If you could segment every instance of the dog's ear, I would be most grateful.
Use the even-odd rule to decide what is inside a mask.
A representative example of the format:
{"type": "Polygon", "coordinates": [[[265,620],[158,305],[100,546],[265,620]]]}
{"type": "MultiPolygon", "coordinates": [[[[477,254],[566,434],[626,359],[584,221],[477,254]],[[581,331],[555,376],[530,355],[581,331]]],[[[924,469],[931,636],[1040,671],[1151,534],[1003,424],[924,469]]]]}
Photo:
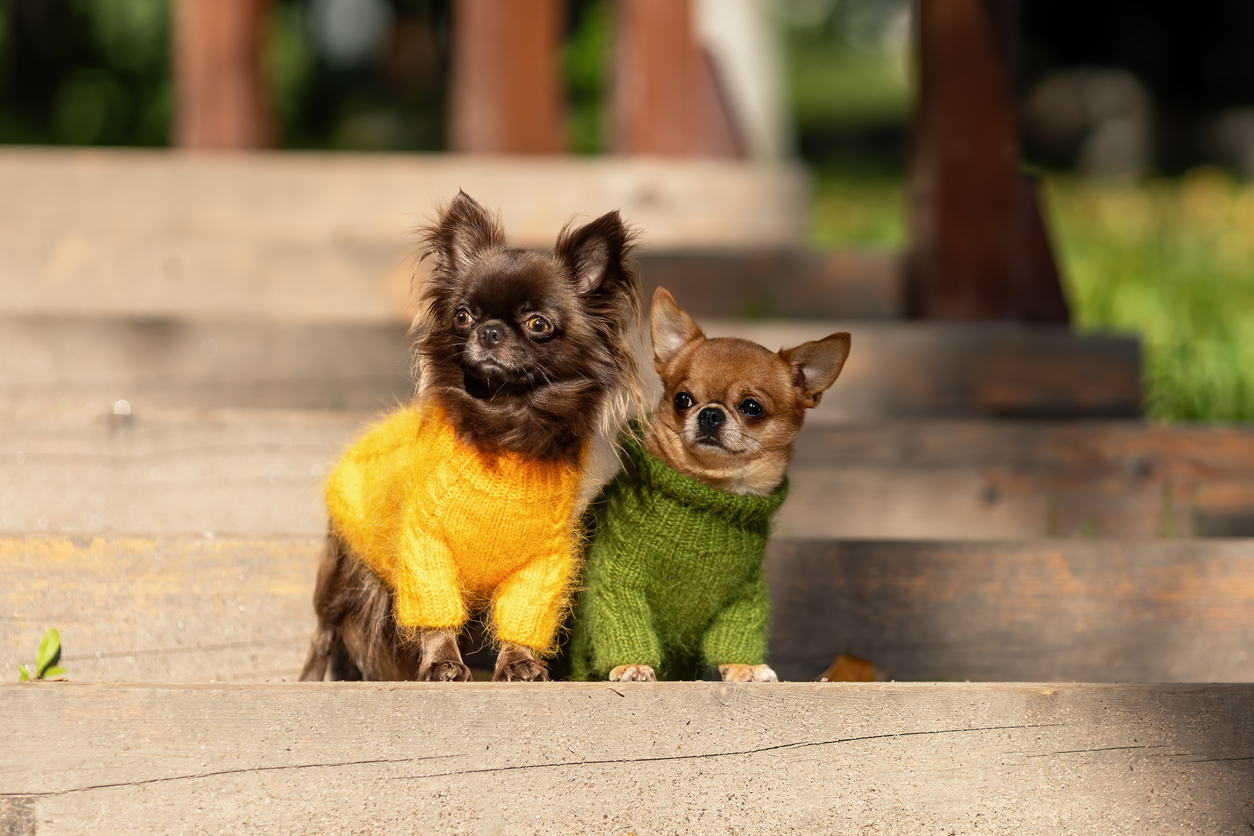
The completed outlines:
{"type": "Polygon", "coordinates": [[[817,406],[821,399],[822,393],[834,383],[841,371],[849,353],[851,342],[850,333],[840,332],[829,336],[819,341],[808,342],[794,348],[780,350],[779,354],[789,365],[792,371],[793,385],[797,392],[799,402],[806,408],[817,406]]]}
{"type": "Polygon", "coordinates": [[[704,338],[703,333],[690,316],[680,309],[671,294],[664,288],[658,287],[654,294],[651,306],[650,325],[655,366],[659,372],[670,362],[683,346],[694,340],[704,338]]]}
{"type": "Polygon", "coordinates": [[[426,231],[425,238],[440,267],[451,273],[462,270],[486,250],[506,247],[505,234],[500,222],[481,205],[460,190],[457,196],[442,213],[438,224],[426,231]]]}
{"type": "Polygon", "coordinates": [[[614,210],[585,225],[573,228],[569,223],[559,234],[555,247],[555,255],[568,267],[577,292],[583,295],[595,293],[608,284],[607,280],[624,276],[623,263],[632,247],[634,236],[622,222],[619,212],[614,210]]]}

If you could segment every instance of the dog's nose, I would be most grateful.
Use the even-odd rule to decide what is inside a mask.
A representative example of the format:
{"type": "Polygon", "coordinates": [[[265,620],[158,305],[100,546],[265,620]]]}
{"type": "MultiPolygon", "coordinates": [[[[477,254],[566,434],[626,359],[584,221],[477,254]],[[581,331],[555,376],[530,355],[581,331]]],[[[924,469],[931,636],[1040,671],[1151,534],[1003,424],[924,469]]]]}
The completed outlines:
{"type": "Polygon", "coordinates": [[[722,424],[726,419],[725,414],[719,409],[715,407],[706,407],[699,412],[698,417],[698,424],[702,429],[713,430],[722,424]]]}
{"type": "Polygon", "coordinates": [[[498,324],[488,323],[481,327],[478,333],[481,345],[488,348],[494,347],[500,343],[504,338],[504,329],[498,324]]]}

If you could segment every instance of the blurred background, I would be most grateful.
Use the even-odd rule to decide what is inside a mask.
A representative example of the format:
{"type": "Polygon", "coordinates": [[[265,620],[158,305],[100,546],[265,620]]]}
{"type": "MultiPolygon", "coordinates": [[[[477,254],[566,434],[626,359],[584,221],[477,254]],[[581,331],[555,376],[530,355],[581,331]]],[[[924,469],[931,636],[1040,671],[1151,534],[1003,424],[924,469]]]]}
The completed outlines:
{"type": "MultiPolygon", "coordinates": [[[[1254,174],[1254,6],[1244,0],[1203,0],[1186,6],[1164,0],[1115,0],[1097,5],[1070,0],[1022,0],[1017,9],[1009,66],[1023,166],[1043,177],[1041,196],[1073,325],[1087,330],[1136,331],[1144,343],[1147,412],[1162,419],[1250,420],[1254,414],[1254,196],[1247,183],[1254,174]]],[[[737,84],[734,69],[748,61],[761,92],[762,141],[706,151],[713,156],[796,157],[812,172],[807,240],[815,248],[866,247],[896,251],[908,246],[907,177],[918,74],[911,54],[918,35],[909,0],[762,0],[753,18],[762,26],[757,66],[744,51],[718,61],[718,33],[702,33],[726,94],[753,107],[754,80],[737,84]]],[[[476,150],[455,125],[450,104],[456,41],[450,0],[272,0],[257,28],[263,113],[253,145],[281,148],[373,152],[476,150]]],[[[168,0],[0,0],[0,144],[158,147],[181,144],[175,101],[175,5],[168,0]]],[[[624,150],[612,113],[617,18],[612,0],[571,0],[559,5],[557,79],[562,136],[547,139],[553,151],[593,156],[624,150]]]]}

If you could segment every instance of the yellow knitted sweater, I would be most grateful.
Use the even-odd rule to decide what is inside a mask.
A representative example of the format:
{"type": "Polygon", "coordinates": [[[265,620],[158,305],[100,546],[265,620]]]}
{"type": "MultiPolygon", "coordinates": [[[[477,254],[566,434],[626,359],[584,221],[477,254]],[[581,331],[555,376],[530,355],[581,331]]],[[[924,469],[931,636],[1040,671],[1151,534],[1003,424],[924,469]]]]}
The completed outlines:
{"type": "Polygon", "coordinates": [[[330,475],[325,496],[333,527],[395,592],[395,617],[402,628],[460,628],[467,619],[469,605],[490,603],[497,638],[545,653],[551,651],[559,622],[567,606],[574,559],[574,510],[579,485],[580,469],[570,465],[536,463],[510,453],[487,459],[457,438],[451,424],[441,411],[411,406],[392,414],[358,440],[330,475]]]}

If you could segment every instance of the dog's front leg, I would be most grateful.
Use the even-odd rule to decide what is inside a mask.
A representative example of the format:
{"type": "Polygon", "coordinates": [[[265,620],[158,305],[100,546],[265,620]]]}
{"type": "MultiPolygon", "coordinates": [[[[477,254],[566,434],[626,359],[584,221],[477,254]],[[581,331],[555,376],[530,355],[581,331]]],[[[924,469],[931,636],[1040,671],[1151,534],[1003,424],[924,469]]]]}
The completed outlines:
{"type": "Polygon", "coordinates": [[[528,681],[548,681],[548,671],[545,663],[537,659],[529,648],[512,642],[502,642],[497,659],[493,678],[493,682],[528,681]]]}
{"type": "Polygon", "coordinates": [[[418,681],[452,682],[460,682],[471,681],[471,670],[463,662],[457,644],[456,632],[449,629],[431,629],[421,631],[419,638],[421,661],[418,674],[418,681]]]}

